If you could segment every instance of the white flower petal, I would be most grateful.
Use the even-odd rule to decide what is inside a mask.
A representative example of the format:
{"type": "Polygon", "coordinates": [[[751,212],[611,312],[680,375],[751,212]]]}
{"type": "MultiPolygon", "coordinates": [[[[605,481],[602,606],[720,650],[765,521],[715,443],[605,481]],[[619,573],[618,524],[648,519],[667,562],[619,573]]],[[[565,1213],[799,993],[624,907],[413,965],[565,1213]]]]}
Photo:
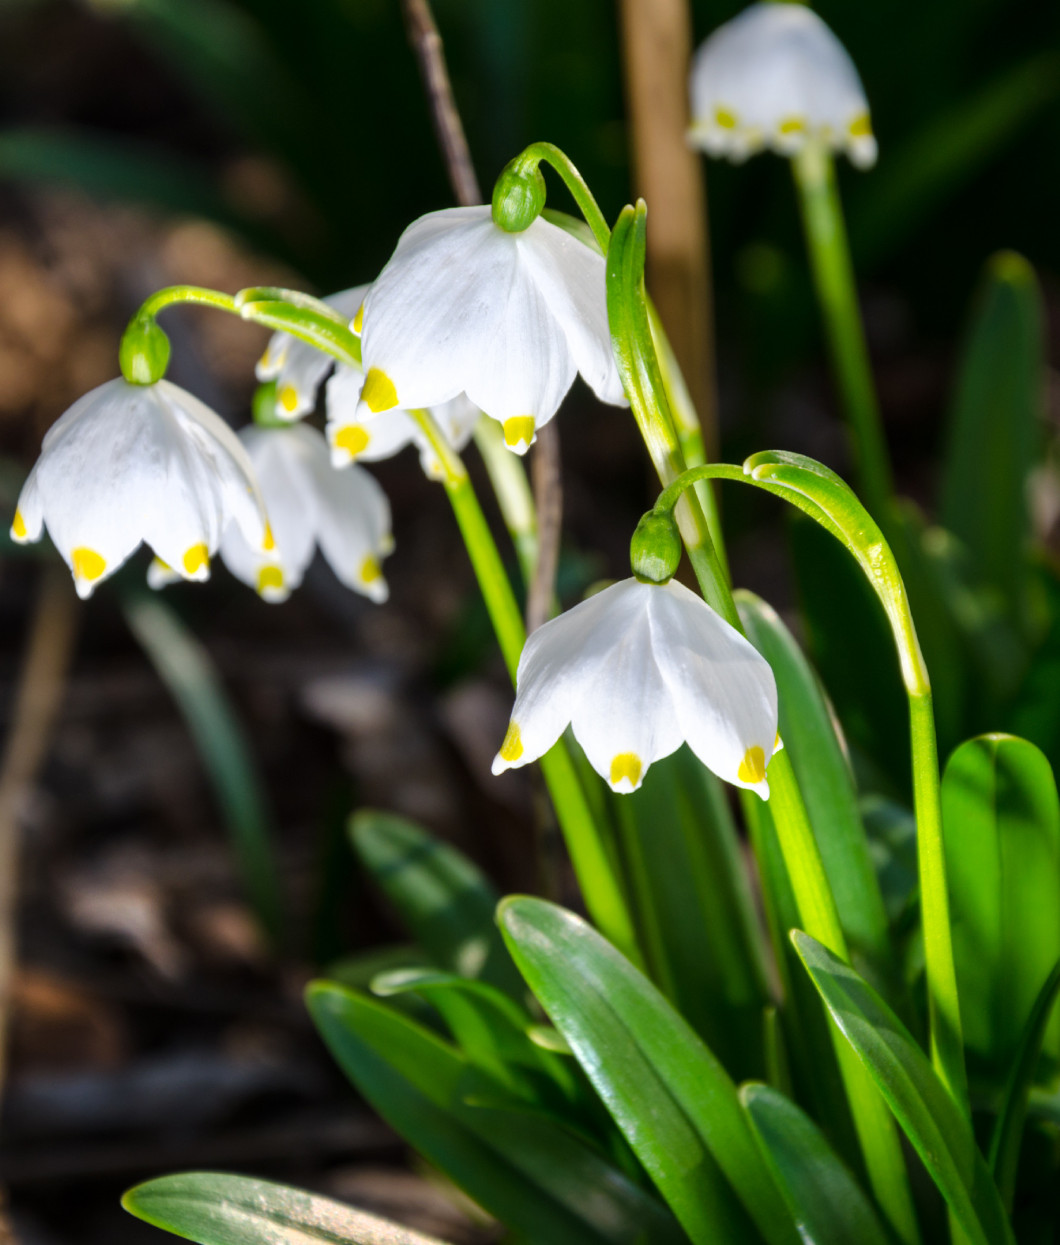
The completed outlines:
{"type": "Polygon", "coordinates": [[[318,540],[321,550],[340,582],[380,604],[388,598],[389,590],[381,568],[382,559],[393,549],[390,507],[384,491],[368,472],[354,465],[338,472],[328,463],[325,453],[314,470],[319,497],[318,540]]]}
{"type": "Polygon", "coordinates": [[[356,460],[377,461],[393,456],[416,438],[417,427],[405,410],[396,407],[374,415],[359,400],[365,377],[353,369],[339,366],[329,380],[326,389],[327,413],[326,435],[331,451],[332,467],[341,468],[356,460]]]}
{"type": "Polygon", "coordinates": [[[508,444],[522,453],[533,441],[535,428],[552,418],[580,366],[595,389],[610,400],[622,400],[607,329],[603,258],[542,218],[521,234],[509,234],[495,225],[488,206],[431,213],[410,225],[365,301],[362,346],[366,380],[362,399],[375,413],[393,407],[436,407],[464,392],[476,406],[504,425],[508,444]]]}
{"type": "MultiPolygon", "coordinates": [[[[334,362],[330,356],[308,343],[285,332],[278,332],[273,335],[264,354],[256,366],[256,377],[262,381],[275,379],[277,383],[275,413],[281,419],[296,420],[314,409],[318,388],[334,362]]],[[[369,286],[360,285],[327,297],[322,301],[349,318],[353,318],[361,308],[369,286]]]]}
{"type": "Polygon", "coordinates": [[[865,167],[875,160],[875,142],[871,134],[868,105],[860,79],[850,57],[827,25],[806,4],[766,2],[753,5],[717,30],[696,52],[691,75],[693,125],[690,132],[691,140],[712,155],[727,155],[738,161],[767,145],[780,154],[791,155],[811,138],[837,151],[846,150],[855,164],[865,167]]]}
{"type": "Polygon", "coordinates": [[[606,302],[606,264],[603,256],[564,230],[543,219],[539,219],[519,237],[524,265],[543,294],[550,310],[562,326],[577,369],[601,401],[616,405],[628,405],[612,348],[606,302]]]}
{"type": "Polygon", "coordinates": [[[728,782],[754,789],[768,799],[765,773],[777,738],[777,690],[771,667],[752,645],[699,597],[672,579],[668,584],[654,589],[651,601],[653,648],[669,693],[673,716],[693,752],[709,769],[728,782]]]}

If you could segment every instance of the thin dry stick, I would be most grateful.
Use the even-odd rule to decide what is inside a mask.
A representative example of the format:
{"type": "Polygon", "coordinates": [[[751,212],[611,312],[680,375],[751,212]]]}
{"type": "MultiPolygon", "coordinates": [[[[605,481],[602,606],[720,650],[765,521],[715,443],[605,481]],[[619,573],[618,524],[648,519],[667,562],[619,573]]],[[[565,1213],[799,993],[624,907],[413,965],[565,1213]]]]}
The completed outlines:
{"type": "Polygon", "coordinates": [[[34,609],[0,775],[0,1092],[4,1085],[6,1069],[6,1037],[17,956],[16,929],[21,809],[47,753],[53,725],[60,705],[75,641],[77,616],[76,603],[65,567],[55,564],[44,567],[34,609]]]}
{"type": "MultiPolygon", "coordinates": [[[[428,0],[401,0],[409,39],[418,59],[434,124],[455,198],[464,206],[480,204],[483,198],[474,170],[462,122],[453,96],[441,39],[428,0]]],[[[559,434],[554,422],[538,429],[532,481],[538,521],[538,555],[532,582],[528,587],[526,617],[528,634],[551,615],[562,522],[562,503],[559,434]]]]}
{"type": "Polygon", "coordinates": [[[717,454],[717,406],[710,262],[706,228],[707,214],[706,196],[700,163],[685,141],[688,119],[687,80],[691,51],[691,29],[687,0],[621,0],[625,71],[632,127],[634,172],[638,191],[650,205],[647,263],[652,294],[700,418],[708,460],[717,454]]]}

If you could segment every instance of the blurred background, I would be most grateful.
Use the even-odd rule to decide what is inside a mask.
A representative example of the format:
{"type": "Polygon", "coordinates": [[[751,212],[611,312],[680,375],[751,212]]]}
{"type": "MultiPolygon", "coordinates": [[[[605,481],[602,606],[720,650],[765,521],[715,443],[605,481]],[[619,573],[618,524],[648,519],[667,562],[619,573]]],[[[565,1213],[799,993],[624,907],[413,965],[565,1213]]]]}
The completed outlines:
{"type": "MultiPolygon", "coordinates": [[[[492,780],[488,766],[507,719],[510,693],[443,492],[423,478],[412,453],[373,467],[393,503],[397,551],[387,564],[392,600],[380,609],[343,590],[319,564],[286,606],[266,606],[219,568],[208,586],[171,588],[160,611],[141,597],[146,554],[82,605],[50,550],[17,550],[5,537],[19,485],[48,427],[79,394],[114,375],[122,326],[145,296],[164,284],[286,284],[326,293],[372,279],[413,217],[453,201],[396,0],[0,0],[0,648],[0,851],[0,970],[6,1040],[0,1168],[14,1239],[42,1244],[162,1239],[118,1208],[120,1192],[138,1179],[193,1165],[249,1172],[323,1189],[459,1242],[495,1239],[491,1228],[408,1167],[403,1146],[356,1100],[312,1033],[299,996],[313,972],[381,946],[397,936],[392,916],[364,881],[345,840],[345,815],[364,804],[409,815],[464,850],[501,889],[570,893],[560,867],[539,868],[540,796],[526,772],[492,780]],[[264,831],[277,853],[281,912],[269,939],[248,902],[233,837],[268,909],[270,878],[248,843],[264,831]]],[[[1048,455],[1058,419],[1060,220],[1060,9],[1026,0],[891,0],[853,6],[834,0],[816,6],[850,51],[865,83],[882,156],[872,172],[839,171],[883,412],[902,490],[932,515],[956,364],[983,264],[1002,247],[1020,251],[1036,268],[1044,299],[1048,374],[1033,513],[1047,558],[1060,505],[1048,455]]],[[[704,164],[715,294],[721,457],[731,462],[766,446],[798,450],[846,468],[787,162],[763,154],[742,167],[704,164]]],[[[548,138],[573,157],[611,219],[633,195],[620,12],[606,0],[437,0],[435,7],[476,168],[484,188],[526,142],[548,138]]],[[[559,590],[568,603],[596,578],[621,575],[631,528],[655,491],[632,421],[595,403],[579,382],[560,416],[566,518],[559,590]]],[[[170,375],[238,425],[247,419],[262,331],[218,314],[180,309],[165,318],[174,348],[170,375]]],[[[734,577],[789,616],[795,595],[778,512],[738,489],[724,498],[734,577]]],[[[696,42],[741,6],[696,0],[691,12],[696,42]]]]}

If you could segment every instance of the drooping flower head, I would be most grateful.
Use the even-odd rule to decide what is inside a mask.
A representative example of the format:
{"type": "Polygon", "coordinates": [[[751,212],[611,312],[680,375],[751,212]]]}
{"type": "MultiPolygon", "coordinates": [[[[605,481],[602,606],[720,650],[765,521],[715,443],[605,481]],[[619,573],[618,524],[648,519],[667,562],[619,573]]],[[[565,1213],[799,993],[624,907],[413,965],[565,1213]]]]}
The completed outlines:
{"type": "Polygon", "coordinates": [[[688,138],[709,154],[739,161],[766,147],[789,156],[811,141],[834,151],[845,151],[855,165],[868,168],[875,162],[877,150],[864,89],[850,56],[823,20],[805,4],[768,1],[752,5],[713,33],[697,50],[691,72],[692,123],[688,138]]]}
{"type": "MultiPolygon", "coordinates": [[[[280,419],[295,421],[314,409],[318,389],[334,362],[330,356],[304,341],[286,332],[278,332],[273,334],[264,353],[256,366],[256,375],[259,381],[276,381],[275,416],[280,419]]],[[[327,297],[321,300],[352,320],[360,308],[369,286],[359,285],[327,297]]]]}
{"type": "Polygon", "coordinates": [[[83,396],[47,431],[40,456],[21,491],[11,536],[21,543],[39,540],[44,527],[72,571],[79,596],[86,599],[100,582],[114,573],[143,542],[181,579],[203,580],[209,577],[210,561],[229,522],[237,525],[248,545],[267,557],[274,543],[251,464],[237,437],[222,419],[192,395],[164,379],[152,384],[132,384],[118,377],[83,396]]]}
{"type": "Polygon", "coordinates": [[[614,584],[540,627],[528,639],[518,666],[516,698],[508,731],[492,766],[495,774],[539,758],[570,724],[592,767],[618,792],[636,791],[652,763],[674,752],[684,742],[717,776],[769,798],[766,770],[777,739],[777,691],[771,668],[751,644],[699,597],[673,579],[661,585],[632,578],[614,584]]]}
{"type": "Polygon", "coordinates": [[[621,405],[625,400],[613,354],[607,319],[604,258],[595,250],[540,216],[521,232],[508,232],[494,222],[490,206],[446,209],[423,216],[404,231],[393,256],[370,289],[363,308],[362,357],[366,378],[361,401],[372,412],[440,406],[464,392],[473,404],[503,425],[507,446],[522,454],[534,440],[536,428],[552,418],[578,371],[603,401],[621,405]]]}
{"type": "Polygon", "coordinates": [[[392,551],[390,508],[383,490],[368,472],[356,467],[340,472],[332,467],[323,434],[304,423],[285,427],[248,426],[238,435],[253,465],[268,509],[275,539],[275,550],[267,559],[246,540],[240,528],[232,523],[225,529],[220,546],[221,557],[230,571],[271,603],[284,600],[300,584],[318,546],[341,583],[381,604],[389,593],[381,567],[382,559],[392,551]]]}

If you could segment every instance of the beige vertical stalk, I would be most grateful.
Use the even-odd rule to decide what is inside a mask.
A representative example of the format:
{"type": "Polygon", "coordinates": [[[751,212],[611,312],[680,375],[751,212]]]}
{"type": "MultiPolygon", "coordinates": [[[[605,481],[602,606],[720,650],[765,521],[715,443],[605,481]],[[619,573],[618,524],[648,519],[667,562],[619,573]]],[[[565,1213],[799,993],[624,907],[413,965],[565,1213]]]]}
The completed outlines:
{"type": "Polygon", "coordinates": [[[647,243],[648,279],[653,298],[700,418],[707,458],[717,456],[717,417],[713,314],[705,187],[699,159],[684,141],[688,122],[688,77],[692,39],[688,0],[620,0],[628,103],[632,133],[632,153],[636,190],[650,205],[651,221],[647,243]]]}

